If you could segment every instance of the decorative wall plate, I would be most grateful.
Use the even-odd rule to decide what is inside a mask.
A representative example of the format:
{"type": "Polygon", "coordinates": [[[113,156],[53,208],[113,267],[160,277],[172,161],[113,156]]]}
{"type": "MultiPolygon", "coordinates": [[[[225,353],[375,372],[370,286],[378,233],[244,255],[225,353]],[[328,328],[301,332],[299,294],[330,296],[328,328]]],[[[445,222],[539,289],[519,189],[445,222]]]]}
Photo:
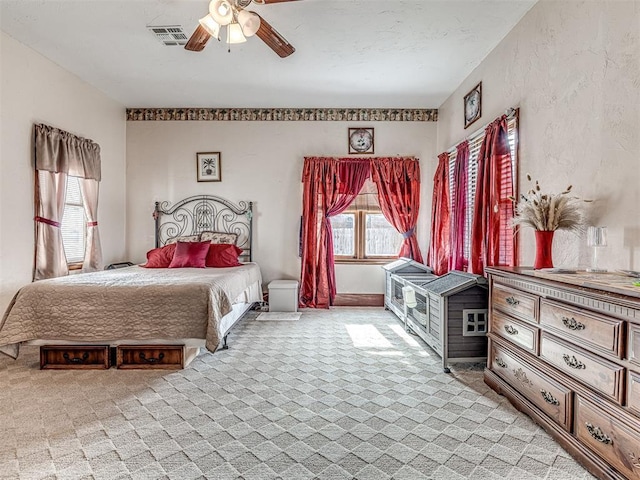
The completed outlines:
{"type": "Polygon", "coordinates": [[[374,154],[374,128],[349,128],[348,131],[349,154],[374,154]]]}
{"type": "Polygon", "coordinates": [[[464,127],[465,129],[481,117],[481,104],[482,82],[481,82],[473,88],[464,98],[464,127]]]}

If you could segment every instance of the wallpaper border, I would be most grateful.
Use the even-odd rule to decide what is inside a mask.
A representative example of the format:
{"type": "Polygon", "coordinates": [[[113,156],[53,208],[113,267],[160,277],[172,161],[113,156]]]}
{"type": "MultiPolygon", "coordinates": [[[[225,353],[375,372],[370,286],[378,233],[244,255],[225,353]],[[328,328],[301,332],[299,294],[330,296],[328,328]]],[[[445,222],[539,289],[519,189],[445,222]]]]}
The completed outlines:
{"type": "Polygon", "coordinates": [[[126,108],[126,121],[389,121],[412,122],[436,122],[438,117],[438,109],[375,109],[348,108],[126,108]]]}

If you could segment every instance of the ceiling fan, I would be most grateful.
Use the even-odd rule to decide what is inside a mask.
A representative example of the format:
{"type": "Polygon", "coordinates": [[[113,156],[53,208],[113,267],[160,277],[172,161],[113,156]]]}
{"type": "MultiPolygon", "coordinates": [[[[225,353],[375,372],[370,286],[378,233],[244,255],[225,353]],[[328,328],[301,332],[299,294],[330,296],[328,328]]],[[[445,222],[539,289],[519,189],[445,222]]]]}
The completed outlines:
{"type": "Polygon", "coordinates": [[[219,40],[221,27],[226,25],[226,44],[246,42],[246,37],[256,35],[279,56],[284,58],[292,54],[296,49],[257,13],[245,10],[252,2],[260,5],[292,1],[296,0],[211,0],[208,14],[199,20],[199,24],[185,46],[185,50],[196,51],[202,51],[209,39],[213,37],[219,40]]]}

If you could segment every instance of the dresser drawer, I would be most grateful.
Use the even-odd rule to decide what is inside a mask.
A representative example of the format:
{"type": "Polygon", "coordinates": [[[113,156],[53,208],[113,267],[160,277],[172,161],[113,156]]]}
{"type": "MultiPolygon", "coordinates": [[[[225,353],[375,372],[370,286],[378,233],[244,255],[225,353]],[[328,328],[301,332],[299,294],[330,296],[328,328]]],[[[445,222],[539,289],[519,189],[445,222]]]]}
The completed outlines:
{"type": "Polygon", "coordinates": [[[40,369],[108,369],[111,365],[110,349],[108,345],[44,345],[40,347],[40,369]]]}
{"type": "Polygon", "coordinates": [[[540,356],[561,370],[590,387],[599,391],[618,404],[622,403],[622,396],[624,373],[623,367],[584,350],[574,345],[542,332],[541,337],[540,356]]]}
{"type": "Polygon", "coordinates": [[[509,383],[525,397],[566,430],[570,432],[572,416],[572,391],[538,370],[516,355],[496,342],[491,343],[491,369],[509,383]]]}
{"type": "Polygon", "coordinates": [[[635,364],[640,366],[640,325],[629,323],[628,344],[628,357],[629,361],[635,364]]]}
{"type": "Polygon", "coordinates": [[[538,303],[538,298],[515,289],[502,285],[498,282],[494,282],[492,292],[492,308],[500,310],[508,314],[530,322],[537,323],[538,303]]]}
{"type": "Polygon", "coordinates": [[[638,416],[640,416],[640,373],[632,371],[628,371],[627,380],[627,408],[638,416]]]}
{"type": "Polygon", "coordinates": [[[538,329],[530,324],[516,320],[505,315],[496,310],[492,310],[491,327],[491,332],[502,337],[534,354],[538,355],[538,329]]]}
{"type": "Polygon", "coordinates": [[[540,309],[540,324],[562,336],[573,339],[579,344],[591,350],[616,356],[621,358],[622,350],[622,329],[623,321],[612,319],[566,306],[547,300],[541,300],[540,309]]]}
{"type": "Polygon", "coordinates": [[[640,428],[636,419],[628,418],[621,412],[611,409],[604,410],[577,395],[575,419],[575,433],[576,437],[630,479],[640,480],[640,428]]]}

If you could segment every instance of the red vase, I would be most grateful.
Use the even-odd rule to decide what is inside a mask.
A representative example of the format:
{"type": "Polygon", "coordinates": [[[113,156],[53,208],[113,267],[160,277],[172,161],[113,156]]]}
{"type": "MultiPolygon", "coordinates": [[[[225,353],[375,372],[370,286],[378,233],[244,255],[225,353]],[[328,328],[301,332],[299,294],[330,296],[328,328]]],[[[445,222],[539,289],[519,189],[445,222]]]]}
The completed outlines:
{"type": "Polygon", "coordinates": [[[541,231],[535,230],[536,248],[536,255],[534,265],[534,269],[553,268],[552,255],[552,248],[554,231],[541,231]]]}

